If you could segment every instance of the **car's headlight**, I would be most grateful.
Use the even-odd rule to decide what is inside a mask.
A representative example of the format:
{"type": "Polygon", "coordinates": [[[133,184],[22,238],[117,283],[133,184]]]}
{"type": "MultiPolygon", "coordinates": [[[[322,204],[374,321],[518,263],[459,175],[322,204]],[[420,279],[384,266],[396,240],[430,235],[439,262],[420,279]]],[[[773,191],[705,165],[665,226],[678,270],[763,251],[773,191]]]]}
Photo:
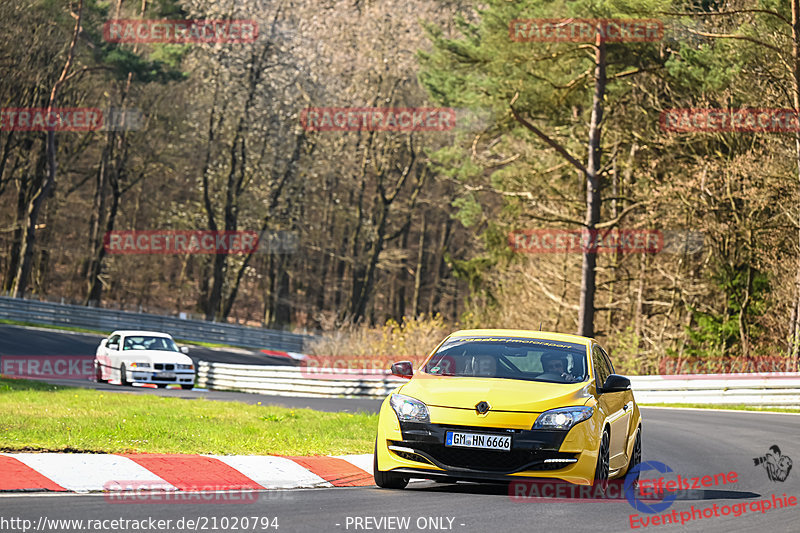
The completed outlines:
{"type": "Polygon", "coordinates": [[[533,426],[533,429],[569,429],[580,422],[591,418],[593,411],[593,407],[585,406],[577,407],[569,407],[553,409],[540,414],[533,426]]]}
{"type": "Polygon", "coordinates": [[[129,364],[130,369],[131,368],[150,368],[150,363],[142,362],[133,362],[129,364]]]}
{"type": "Polygon", "coordinates": [[[429,422],[429,413],[426,405],[422,402],[416,399],[400,394],[393,394],[390,399],[390,404],[400,421],[417,422],[429,422]]]}
{"type": "Polygon", "coordinates": [[[177,367],[178,369],[185,370],[190,370],[194,369],[194,365],[192,364],[178,364],[177,367]]]}

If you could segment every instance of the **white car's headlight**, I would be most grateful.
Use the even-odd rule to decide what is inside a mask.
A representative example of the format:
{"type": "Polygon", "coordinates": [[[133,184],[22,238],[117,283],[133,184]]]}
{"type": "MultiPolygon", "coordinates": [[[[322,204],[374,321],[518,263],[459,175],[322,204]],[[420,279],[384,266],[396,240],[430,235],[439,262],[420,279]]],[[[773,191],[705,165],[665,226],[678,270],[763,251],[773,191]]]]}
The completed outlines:
{"type": "Polygon", "coordinates": [[[429,413],[426,405],[422,402],[416,399],[400,394],[393,394],[390,399],[390,404],[400,421],[415,422],[429,422],[429,413]]]}
{"type": "Polygon", "coordinates": [[[178,364],[177,367],[178,369],[185,370],[190,370],[194,369],[194,365],[192,364],[178,364]]]}
{"type": "Polygon", "coordinates": [[[578,406],[574,407],[569,407],[553,409],[540,414],[533,426],[533,429],[569,429],[580,422],[591,418],[593,411],[593,407],[585,406],[578,406]]]}
{"type": "Polygon", "coordinates": [[[150,368],[150,363],[144,362],[133,362],[129,364],[130,369],[131,368],[135,368],[133,369],[140,368],[150,368]]]}

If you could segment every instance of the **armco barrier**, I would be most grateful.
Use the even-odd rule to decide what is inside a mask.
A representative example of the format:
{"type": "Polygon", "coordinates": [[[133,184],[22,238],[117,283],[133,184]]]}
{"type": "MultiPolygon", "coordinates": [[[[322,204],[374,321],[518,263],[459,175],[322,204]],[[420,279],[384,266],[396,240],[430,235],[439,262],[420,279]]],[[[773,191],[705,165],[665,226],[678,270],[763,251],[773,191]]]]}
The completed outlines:
{"type": "Polygon", "coordinates": [[[14,320],[40,324],[77,327],[105,331],[124,329],[152,330],[166,332],[177,338],[193,341],[214,342],[252,348],[302,352],[305,343],[314,337],[273,330],[198,320],[182,319],[175,317],[54,303],[7,297],[0,297],[0,319],[14,320]]]}
{"type": "MultiPolygon", "coordinates": [[[[406,381],[401,378],[392,377],[388,372],[350,371],[331,372],[314,376],[311,370],[300,367],[252,366],[202,362],[198,366],[197,386],[213,389],[236,390],[272,395],[310,397],[352,397],[383,398],[393,389],[406,381]]],[[[648,376],[631,376],[631,381],[636,401],[643,404],[674,403],[688,403],[800,408],[800,373],[780,374],[738,374],[716,375],[648,376]]]]}
{"type": "Polygon", "coordinates": [[[312,371],[301,367],[277,366],[241,365],[200,361],[197,369],[196,386],[216,390],[234,390],[271,395],[303,397],[352,397],[383,398],[393,389],[407,380],[393,377],[386,372],[376,371],[368,371],[327,373],[316,376],[310,375],[312,371]]]}
{"type": "Polygon", "coordinates": [[[779,373],[724,374],[694,374],[659,376],[634,376],[630,378],[637,403],[691,403],[721,405],[741,405],[773,407],[800,408],[800,373],[779,373]]]}

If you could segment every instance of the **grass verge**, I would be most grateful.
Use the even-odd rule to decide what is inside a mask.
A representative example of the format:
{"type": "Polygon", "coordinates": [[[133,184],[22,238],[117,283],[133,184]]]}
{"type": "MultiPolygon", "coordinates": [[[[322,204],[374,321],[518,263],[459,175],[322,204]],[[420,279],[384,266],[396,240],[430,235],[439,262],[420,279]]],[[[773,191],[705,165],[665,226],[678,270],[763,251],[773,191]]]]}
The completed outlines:
{"type": "Polygon", "coordinates": [[[640,406],[645,407],[664,407],[687,408],[712,409],[723,410],[738,410],[764,412],[775,412],[800,413],[800,409],[773,407],[758,407],[743,405],[725,405],[703,404],[681,403],[660,403],[656,404],[646,403],[639,403],[640,406]]]}
{"type": "Polygon", "coordinates": [[[136,394],[106,393],[100,391],[58,386],[28,380],[0,378],[0,451],[57,451],[109,453],[131,452],[277,455],[351,454],[372,452],[377,425],[377,415],[362,413],[334,413],[232,402],[219,402],[202,399],[192,400],[136,394]]]}

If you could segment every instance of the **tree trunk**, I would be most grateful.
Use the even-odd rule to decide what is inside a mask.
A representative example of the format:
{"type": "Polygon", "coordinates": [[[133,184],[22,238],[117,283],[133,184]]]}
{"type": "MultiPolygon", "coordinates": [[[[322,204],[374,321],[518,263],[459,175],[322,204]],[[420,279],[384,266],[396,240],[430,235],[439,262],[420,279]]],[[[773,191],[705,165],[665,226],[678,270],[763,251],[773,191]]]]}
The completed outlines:
{"type": "Polygon", "coordinates": [[[33,255],[36,239],[36,226],[43,204],[54,188],[57,171],[55,132],[51,130],[46,133],[46,147],[48,168],[43,184],[35,193],[27,208],[20,251],[20,258],[15,278],[15,282],[12,295],[16,298],[24,298],[33,262],[33,255]]]}
{"type": "MultiPolygon", "coordinates": [[[[800,113],[800,0],[791,0],[792,26],[793,76],[794,80],[793,95],[793,105],[795,114],[800,113]]],[[[792,360],[793,371],[798,371],[798,355],[800,351],[800,317],[796,316],[795,323],[792,328],[791,335],[792,343],[790,351],[792,360]]],[[[796,284],[794,307],[800,310],[800,256],[798,257],[796,284]]],[[[795,140],[798,177],[798,191],[800,191],[800,131],[795,131],[795,140]]],[[[800,248],[800,229],[798,229],[798,245],[800,248]]],[[[800,228],[800,214],[798,214],[798,225],[800,228]]]]}
{"type": "Polygon", "coordinates": [[[418,252],[415,271],[414,282],[414,289],[412,302],[412,306],[414,317],[418,317],[421,313],[420,302],[423,269],[425,256],[424,252],[425,238],[427,230],[427,221],[425,211],[423,211],[418,248],[418,252]]]}
{"type": "MultiPolygon", "coordinates": [[[[606,65],[605,44],[598,35],[596,46],[594,92],[589,136],[588,157],[586,171],[586,206],[585,227],[592,242],[595,237],[595,227],[600,217],[601,197],[600,178],[599,174],[601,159],[601,149],[600,144],[603,113],[604,106],[603,102],[606,85],[606,65]]],[[[579,336],[594,337],[594,304],[596,288],[596,272],[597,252],[594,246],[587,246],[583,252],[582,275],[579,314],[579,336]]]]}

